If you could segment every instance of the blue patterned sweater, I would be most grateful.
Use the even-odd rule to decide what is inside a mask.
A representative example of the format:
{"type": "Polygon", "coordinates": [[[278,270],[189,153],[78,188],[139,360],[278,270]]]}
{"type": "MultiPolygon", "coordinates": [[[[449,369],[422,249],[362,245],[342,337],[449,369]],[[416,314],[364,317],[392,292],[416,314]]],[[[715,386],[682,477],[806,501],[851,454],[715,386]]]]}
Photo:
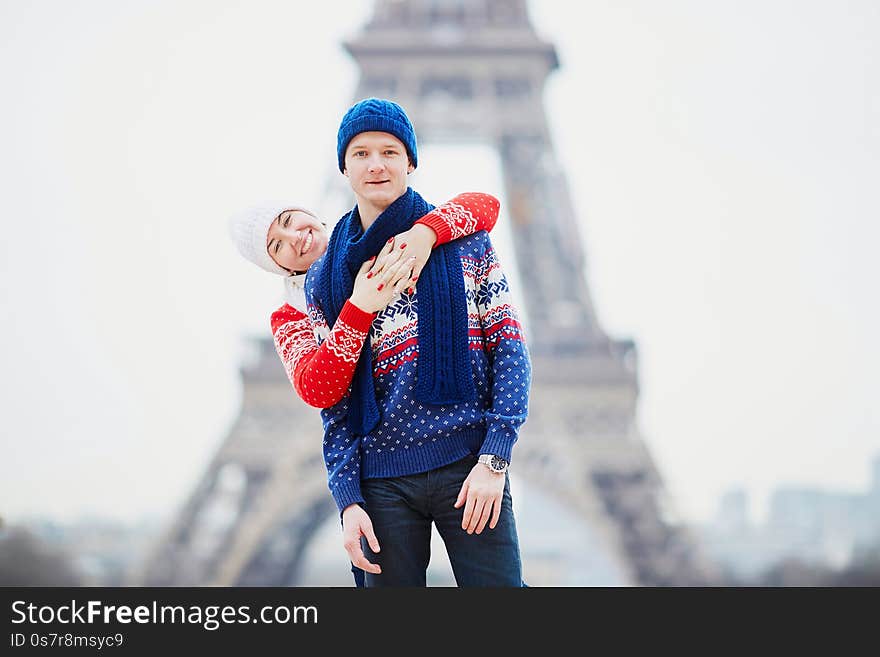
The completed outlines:
{"type": "MultiPolygon", "coordinates": [[[[350,504],[363,502],[360,486],[361,479],[400,476],[432,470],[472,454],[492,453],[511,461],[511,451],[528,413],[528,398],[531,380],[531,364],[519,318],[511,300],[509,287],[487,232],[481,231],[454,241],[461,258],[468,309],[469,354],[478,399],[473,402],[439,406],[421,403],[413,396],[418,368],[418,292],[404,293],[376,315],[369,331],[376,399],[382,419],[370,435],[355,437],[345,423],[350,397],[346,394],[339,403],[321,411],[324,430],[323,452],[330,490],[340,512],[350,504]]],[[[323,342],[330,330],[314,295],[320,261],[310,268],[304,285],[308,313],[319,342],[323,342]]]]}

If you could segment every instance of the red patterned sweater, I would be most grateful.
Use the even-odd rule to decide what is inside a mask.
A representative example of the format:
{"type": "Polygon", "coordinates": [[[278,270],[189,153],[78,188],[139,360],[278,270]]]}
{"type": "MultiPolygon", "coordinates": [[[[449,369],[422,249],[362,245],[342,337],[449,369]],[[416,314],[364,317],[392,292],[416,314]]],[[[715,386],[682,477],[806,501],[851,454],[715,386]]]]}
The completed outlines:
{"type": "MultiPolygon", "coordinates": [[[[349,389],[358,358],[376,314],[363,311],[347,300],[335,324],[319,347],[312,323],[303,312],[286,303],[271,315],[271,327],[276,348],[291,382],[299,396],[309,405],[319,408],[328,408],[339,402],[349,389]]],[[[417,221],[432,228],[438,236],[434,247],[481,230],[491,231],[497,220],[500,203],[494,196],[480,193],[464,193],[439,206],[417,221]]]]}

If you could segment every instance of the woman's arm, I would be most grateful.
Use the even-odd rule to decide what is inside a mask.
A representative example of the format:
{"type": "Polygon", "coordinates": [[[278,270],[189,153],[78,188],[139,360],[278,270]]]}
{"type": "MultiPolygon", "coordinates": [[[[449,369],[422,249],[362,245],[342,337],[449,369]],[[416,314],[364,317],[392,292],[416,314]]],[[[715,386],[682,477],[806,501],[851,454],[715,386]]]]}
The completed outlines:
{"type": "MultiPolygon", "coordinates": [[[[422,217],[408,230],[394,237],[394,252],[391,256],[378,259],[373,268],[373,275],[381,274],[384,268],[409,258],[414,258],[409,279],[400,283],[395,291],[408,288],[410,293],[430,255],[432,249],[446,243],[482,230],[491,231],[497,221],[500,205],[496,198],[488,194],[472,192],[460,194],[422,217]]],[[[380,282],[386,280],[388,276],[381,276],[380,282]]]]}
{"type": "Polygon", "coordinates": [[[272,314],[271,323],[275,345],[289,379],[297,393],[308,405],[319,408],[327,408],[337,403],[347,393],[363,345],[375,314],[363,311],[350,301],[346,301],[333,328],[329,333],[327,339],[318,346],[310,319],[303,313],[286,304],[272,314]]]}
{"type": "MultiPolygon", "coordinates": [[[[448,202],[434,209],[416,222],[433,229],[437,236],[436,246],[482,230],[491,231],[497,221],[500,205],[498,199],[491,195],[477,192],[459,194],[448,202]]],[[[400,240],[399,236],[396,241],[400,240]]]]}
{"type": "MultiPolygon", "coordinates": [[[[327,408],[337,403],[348,391],[360,353],[376,313],[363,310],[349,299],[345,304],[327,339],[319,347],[309,318],[301,312],[286,304],[272,314],[271,323],[275,345],[290,380],[298,395],[309,405],[319,408],[327,408]]],[[[403,243],[402,255],[393,262],[401,262],[401,258],[415,256],[419,271],[435,246],[481,230],[492,230],[497,220],[500,203],[490,194],[468,193],[459,195],[429,213],[417,221],[424,233],[432,233],[429,240],[420,243],[418,238],[401,242],[401,235],[405,240],[411,231],[398,235],[392,246],[403,243]]],[[[356,289],[365,287],[365,278],[373,278],[365,267],[355,282],[356,289]]],[[[394,292],[385,289],[383,296],[390,300],[394,292]]],[[[391,263],[385,265],[385,271],[392,270],[391,263]]]]}

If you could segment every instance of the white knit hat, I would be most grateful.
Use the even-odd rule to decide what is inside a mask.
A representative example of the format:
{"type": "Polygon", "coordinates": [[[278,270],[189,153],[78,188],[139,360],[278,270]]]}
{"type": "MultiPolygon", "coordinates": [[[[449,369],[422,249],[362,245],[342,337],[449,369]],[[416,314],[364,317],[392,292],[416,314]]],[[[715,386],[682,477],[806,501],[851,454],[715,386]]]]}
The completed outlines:
{"type": "Polygon", "coordinates": [[[228,225],[230,237],[236,245],[242,256],[268,272],[285,276],[290,276],[290,272],[278,265],[270,256],[267,249],[267,239],[268,231],[272,223],[282,212],[290,210],[304,212],[309,215],[316,216],[310,211],[297,205],[281,201],[267,201],[241,211],[231,216],[228,225]]]}

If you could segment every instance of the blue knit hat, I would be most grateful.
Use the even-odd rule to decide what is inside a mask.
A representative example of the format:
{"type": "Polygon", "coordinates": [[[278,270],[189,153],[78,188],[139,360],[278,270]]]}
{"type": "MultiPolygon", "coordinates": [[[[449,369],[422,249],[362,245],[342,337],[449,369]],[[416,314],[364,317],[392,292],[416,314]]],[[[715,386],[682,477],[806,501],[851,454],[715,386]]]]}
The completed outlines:
{"type": "Polygon", "coordinates": [[[398,138],[405,146],[413,167],[417,167],[417,153],[416,136],[411,122],[402,107],[393,101],[376,98],[367,98],[355,104],[347,111],[342,120],[337,134],[337,145],[338,163],[340,171],[344,172],[344,161],[346,148],[353,137],[362,132],[373,131],[387,132],[398,138]]]}

